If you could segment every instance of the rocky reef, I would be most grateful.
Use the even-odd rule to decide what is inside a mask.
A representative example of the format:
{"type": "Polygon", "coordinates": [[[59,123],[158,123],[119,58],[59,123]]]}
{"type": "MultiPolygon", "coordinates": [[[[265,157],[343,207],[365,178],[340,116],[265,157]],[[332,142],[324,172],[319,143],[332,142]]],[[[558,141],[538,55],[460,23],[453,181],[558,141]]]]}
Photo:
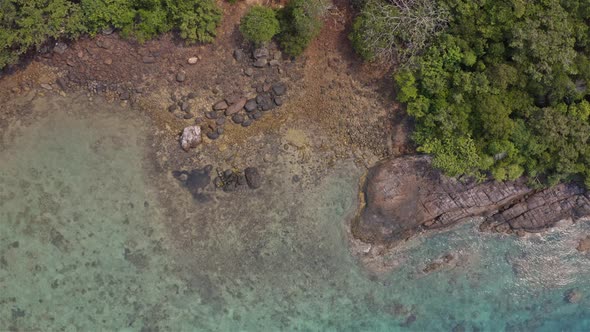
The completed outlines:
{"type": "Polygon", "coordinates": [[[364,204],[358,216],[352,223],[352,232],[355,237],[367,243],[389,246],[393,246],[424,230],[447,227],[467,218],[483,216],[485,219],[479,230],[511,233],[538,232],[552,227],[561,220],[572,219],[574,222],[584,217],[590,217],[590,194],[576,184],[560,184],[551,188],[536,190],[529,188],[523,179],[501,183],[493,181],[478,183],[472,180],[459,180],[445,176],[431,166],[431,159],[426,156],[408,156],[386,160],[369,169],[363,188],[364,204]]]}

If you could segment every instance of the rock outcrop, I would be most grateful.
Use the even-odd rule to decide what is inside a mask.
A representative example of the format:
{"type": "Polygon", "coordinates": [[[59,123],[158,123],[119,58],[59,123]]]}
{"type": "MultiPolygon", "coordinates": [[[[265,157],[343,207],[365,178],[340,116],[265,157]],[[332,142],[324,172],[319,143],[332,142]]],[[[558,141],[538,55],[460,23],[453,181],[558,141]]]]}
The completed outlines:
{"type": "Polygon", "coordinates": [[[363,241],[368,243],[392,246],[424,230],[450,226],[466,218],[478,216],[487,217],[479,229],[503,232],[538,232],[553,226],[560,220],[570,218],[575,221],[590,214],[590,196],[584,189],[573,184],[562,184],[543,190],[534,190],[526,186],[524,180],[510,181],[501,183],[493,181],[478,183],[471,181],[460,181],[443,175],[431,166],[430,158],[426,156],[410,156],[386,160],[370,169],[365,180],[364,189],[365,205],[352,225],[353,235],[363,241]]]}

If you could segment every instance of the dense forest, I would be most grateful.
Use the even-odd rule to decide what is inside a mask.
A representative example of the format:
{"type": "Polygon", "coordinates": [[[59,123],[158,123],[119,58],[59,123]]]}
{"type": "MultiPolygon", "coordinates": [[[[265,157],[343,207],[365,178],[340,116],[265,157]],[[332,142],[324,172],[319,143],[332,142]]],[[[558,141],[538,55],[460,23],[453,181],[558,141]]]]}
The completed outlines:
{"type": "Polygon", "coordinates": [[[563,180],[583,179],[590,187],[590,92],[588,88],[590,77],[590,2],[583,0],[437,0],[369,0],[363,5],[351,38],[358,52],[369,60],[400,61],[400,67],[395,74],[398,90],[397,100],[407,104],[407,111],[417,122],[413,137],[420,151],[433,154],[435,165],[453,176],[465,174],[479,176],[492,175],[496,180],[513,179],[525,174],[537,185],[551,185],[563,180]]]}

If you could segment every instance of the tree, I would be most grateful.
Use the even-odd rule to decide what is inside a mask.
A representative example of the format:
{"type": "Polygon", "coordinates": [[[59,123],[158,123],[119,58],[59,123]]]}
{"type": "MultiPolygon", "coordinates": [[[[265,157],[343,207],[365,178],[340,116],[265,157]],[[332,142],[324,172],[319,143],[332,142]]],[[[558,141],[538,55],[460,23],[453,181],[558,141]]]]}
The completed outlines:
{"type": "Polygon", "coordinates": [[[366,60],[397,61],[404,62],[423,50],[431,39],[444,29],[448,21],[448,11],[437,5],[435,0],[368,0],[361,11],[360,15],[355,19],[352,32],[349,36],[357,53],[366,60]]]}
{"type": "Polygon", "coordinates": [[[319,33],[323,24],[322,18],[330,6],[326,0],[290,0],[284,8],[278,12],[280,25],[279,43],[283,50],[288,54],[294,56],[300,55],[308,45],[319,33]]]}
{"type": "Polygon", "coordinates": [[[273,9],[261,6],[252,6],[243,18],[242,16],[240,26],[240,30],[246,39],[257,44],[268,42],[278,33],[280,29],[279,22],[273,9]]]}

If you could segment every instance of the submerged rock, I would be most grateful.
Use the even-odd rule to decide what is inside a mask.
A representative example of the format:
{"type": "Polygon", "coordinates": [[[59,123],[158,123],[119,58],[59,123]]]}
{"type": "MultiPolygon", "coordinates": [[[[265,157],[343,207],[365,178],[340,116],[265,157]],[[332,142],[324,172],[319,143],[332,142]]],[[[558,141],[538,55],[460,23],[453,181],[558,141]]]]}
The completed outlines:
{"type": "Polygon", "coordinates": [[[196,169],[189,171],[176,171],[172,172],[173,176],[183,184],[196,200],[205,200],[206,197],[203,192],[206,187],[211,183],[211,176],[212,166],[208,165],[201,169],[196,169]]]}
{"type": "Polygon", "coordinates": [[[571,289],[567,291],[564,296],[564,301],[568,303],[573,304],[579,303],[582,299],[582,294],[579,290],[575,289],[571,289]]]}
{"type": "Polygon", "coordinates": [[[201,141],[201,128],[195,125],[193,126],[189,126],[184,128],[183,132],[180,139],[181,145],[184,150],[188,152],[192,148],[196,148],[201,141]]]}
{"type": "Polygon", "coordinates": [[[426,156],[410,156],[386,160],[371,168],[367,175],[364,190],[365,205],[360,214],[352,223],[352,231],[355,237],[365,242],[391,246],[412,236],[425,229],[447,227],[467,218],[478,216],[488,216],[480,228],[486,230],[505,232],[521,231],[530,232],[538,232],[553,226],[561,220],[569,218],[576,220],[585,216],[590,216],[590,203],[589,194],[574,184],[562,184],[540,191],[536,191],[526,186],[524,180],[501,182],[489,181],[479,184],[474,181],[463,182],[445,176],[431,166],[430,158],[426,156]]]}
{"type": "Polygon", "coordinates": [[[262,178],[257,168],[253,167],[249,167],[244,170],[246,181],[247,183],[250,188],[255,189],[260,188],[260,187],[262,183],[262,178]]]}

